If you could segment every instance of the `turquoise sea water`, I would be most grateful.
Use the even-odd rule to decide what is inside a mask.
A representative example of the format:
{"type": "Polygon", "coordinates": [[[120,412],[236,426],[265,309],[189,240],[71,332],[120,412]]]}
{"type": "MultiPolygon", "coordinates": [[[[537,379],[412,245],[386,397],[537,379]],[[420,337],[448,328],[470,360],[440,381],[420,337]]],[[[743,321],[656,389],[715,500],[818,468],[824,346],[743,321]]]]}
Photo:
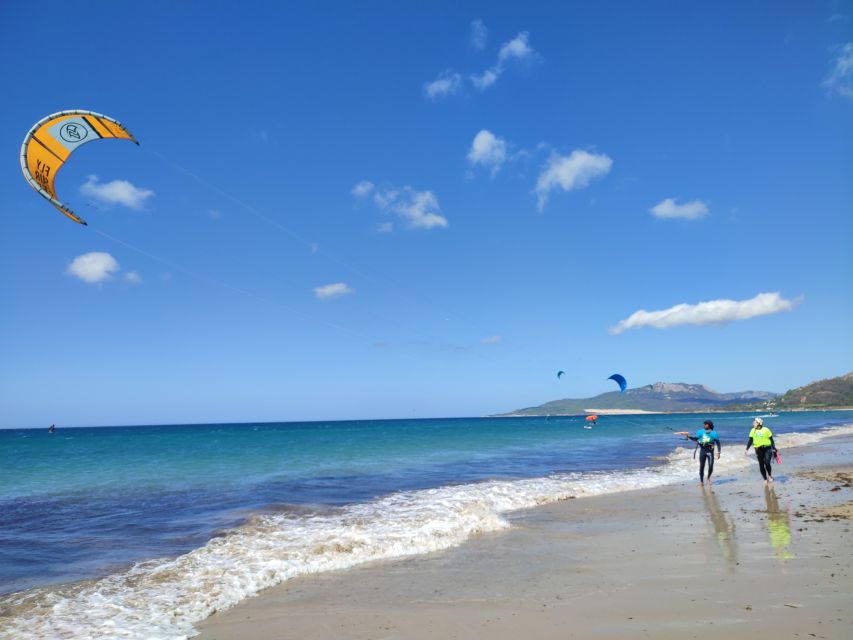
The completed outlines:
{"type": "MultiPolygon", "coordinates": [[[[362,543],[376,558],[403,553],[406,543],[424,551],[494,526],[501,510],[546,500],[569,485],[623,490],[642,485],[682,441],[672,431],[696,431],[705,415],[675,415],[605,416],[590,430],[582,417],[440,419],[299,423],[80,428],[0,431],[0,593],[7,593],[5,603],[27,601],[35,592],[52,594],[87,579],[116,581],[128,571],[162,571],[163,566],[190,561],[192,570],[207,571],[203,563],[224,562],[222,552],[208,553],[220,539],[230,554],[246,554],[242,560],[277,569],[277,582],[317,564],[333,568],[358,562],[362,543]],[[351,539],[359,525],[366,531],[343,551],[315,553],[316,543],[351,539]],[[267,548],[271,536],[279,547],[267,548]]],[[[765,419],[774,432],[806,434],[837,425],[853,423],[853,412],[800,412],[765,419]]],[[[724,446],[743,447],[754,414],[712,414],[724,446]]],[[[250,594],[264,580],[249,573],[239,578],[247,583],[231,599],[250,594]]],[[[185,637],[179,632],[152,637],[185,637]]],[[[127,595],[127,584],[116,591],[127,595]]]]}

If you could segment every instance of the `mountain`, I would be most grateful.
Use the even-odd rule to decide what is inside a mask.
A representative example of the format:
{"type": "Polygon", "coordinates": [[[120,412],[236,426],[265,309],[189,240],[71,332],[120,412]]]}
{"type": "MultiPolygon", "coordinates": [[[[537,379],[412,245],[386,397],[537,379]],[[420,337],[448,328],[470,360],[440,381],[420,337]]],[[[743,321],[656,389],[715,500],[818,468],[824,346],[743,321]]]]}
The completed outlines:
{"type": "Polygon", "coordinates": [[[776,398],[773,405],[775,409],[796,409],[813,408],[848,407],[853,406],[853,371],[845,375],[834,378],[821,380],[788,391],[784,394],[776,398]]]}
{"type": "Polygon", "coordinates": [[[660,412],[700,411],[705,410],[721,409],[730,405],[749,405],[771,401],[778,396],[774,393],[762,391],[746,391],[734,393],[718,393],[703,385],[697,384],[657,382],[653,384],[626,390],[623,394],[618,391],[605,393],[586,399],[565,399],[552,401],[535,407],[529,407],[501,415],[521,416],[528,415],[557,415],[580,414],[589,409],[603,410],[614,409],[660,412]]]}

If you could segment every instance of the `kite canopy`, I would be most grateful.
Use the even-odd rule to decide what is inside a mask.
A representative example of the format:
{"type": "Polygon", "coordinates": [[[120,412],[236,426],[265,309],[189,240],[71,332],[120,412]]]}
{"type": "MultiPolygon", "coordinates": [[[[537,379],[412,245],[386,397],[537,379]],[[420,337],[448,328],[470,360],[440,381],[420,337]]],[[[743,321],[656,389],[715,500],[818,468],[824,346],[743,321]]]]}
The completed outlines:
{"type": "Polygon", "coordinates": [[[595,422],[598,418],[598,416],[594,414],[589,416],[588,416],[584,419],[587,421],[595,422]]]}
{"type": "Polygon", "coordinates": [[[610,380],[614,380],[619,386],[621,392],[624,392],[627,386],[627,382],[625,378],[621,375],[617,373],[612,375],[607,378],[610,380]]]}
{"type": "Polygon", "coordinates": [[[561,370],[557,372],[557,377],[558,379],[562,377],[563,376],[565,372],[561,370]]]}
{"type": "Polygon", "coordinates": [[[129,140],[138,145],[136,138],[117,121],[107,116],[86,110],[66,110],[47,116],[35,124],[27,134],[21,148],[21,165],[25,178],[35,190],[48,200],[62,213],[77,223],[84,225],[88,224],[58,199],[55,189],[56,174],[74,151],[82,145],[95,140],[114,138],[129,140]]]}

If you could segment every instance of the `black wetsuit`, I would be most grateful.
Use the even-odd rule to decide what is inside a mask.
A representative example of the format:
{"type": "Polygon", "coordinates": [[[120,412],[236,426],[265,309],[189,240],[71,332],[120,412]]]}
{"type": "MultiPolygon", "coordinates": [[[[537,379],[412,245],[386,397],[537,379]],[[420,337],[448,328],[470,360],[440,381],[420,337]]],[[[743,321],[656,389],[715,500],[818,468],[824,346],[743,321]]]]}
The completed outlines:
{"type": "MultiPolygon", "coordinates": [[[[770,446],[765,446],[755,447],[755,451],[759,466],[760,471],[762,476],[765,481],[769,478],[772,478],[771,464],[774,456],[774,451],[776,450],[775,443],[772,436],[770,436],[770,446]]],[[[746,450],[748,451],[753,444],[753,438],[751,437],[747,441],[746,450]]]]}
{"type": "Polygon", "coordinates": [[[700,469],[699,473],[700,477],[700,481],[704,481],[704,469],[707,459],[708,467],[708,478],[710,481],[714,466],[714,449],[713,445],[709,446],[700,445],[699,450],[699,455],[700,469]]]}
{"type": "Polygon", "coordinates": [[[773,457],[773,446],[766,446],[764,447],[756,447],[755,450],[758,461],[759,467],[762,477],[766,480],[770,477],[772,477],[771,465],[773,457]]]}
{"type": "Polygon", "coordinates": [[[711,441],[700,442],[700,437],[701,431],[697,433],[697,436],[686,436],[691,440],[697,442],[697,447],[699,450],[700,471],[699,469],[700,482],[704,483],[706,460],[708,465],[708,475],[709,482],[713,472],[714,464],[714,448],[716,447],[718,454],[721,450],[721,443],[715,431],[711,430],[706,432],[710,437],[713,433],[711,441]]]}

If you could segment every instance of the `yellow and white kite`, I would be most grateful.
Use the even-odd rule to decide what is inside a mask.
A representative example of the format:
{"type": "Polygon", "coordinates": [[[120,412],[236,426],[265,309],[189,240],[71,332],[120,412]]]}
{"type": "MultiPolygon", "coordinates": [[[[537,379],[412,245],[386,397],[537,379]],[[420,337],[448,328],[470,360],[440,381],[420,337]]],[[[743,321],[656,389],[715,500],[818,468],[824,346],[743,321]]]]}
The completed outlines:
{"type": "Polygon", "coordinates": [[[78,147],[94,140],[107,139],[124,139],[139,144],[135,137],[119,122],[109,117],[91,111],[81,110],[66,110],[45,117],[35,124],[26,135],[21,150],[21,165],[25,178],[35,190],[48,200],[62,213],[77,223],[84,225],[88,224],[57,198],[55,187],[55,178],[58,171],[78,147]]]}

